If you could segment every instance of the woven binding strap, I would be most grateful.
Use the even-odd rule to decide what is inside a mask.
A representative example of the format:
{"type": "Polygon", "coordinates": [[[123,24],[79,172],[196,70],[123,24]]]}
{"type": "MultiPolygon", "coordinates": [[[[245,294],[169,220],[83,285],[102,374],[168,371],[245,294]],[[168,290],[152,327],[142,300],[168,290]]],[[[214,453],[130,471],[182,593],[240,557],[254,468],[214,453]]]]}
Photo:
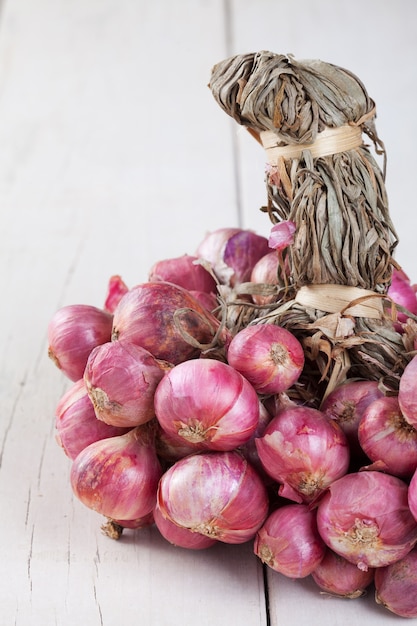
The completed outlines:
{"type": "Polygon", "coordinates": [[[313,158],[321,157],[350,150],[362,146],[362,132],[360,126],[346,124],[339,127],[331,128],[327,128],[318,134],[314,142],[307,144],[293,144],[279,145],[279,139],[273,131],[264,131],[260,132],[260,139],[262,144],[266,151],[268,163],[273,166],[278,165],[279,159],[296,159],[302,156],[303,151],[308,150],[311,154],[313,158]]]}
{"type": "Polygon", "coordinates": [[[340,313],[357,317],[363,317],[377,319],[383,318],[383,297],[373,291],[355,287],[335,284],[313,284],[304,286],[298,290],[295,301],[305,307],[320,310],[329,313],[340,313]]]}

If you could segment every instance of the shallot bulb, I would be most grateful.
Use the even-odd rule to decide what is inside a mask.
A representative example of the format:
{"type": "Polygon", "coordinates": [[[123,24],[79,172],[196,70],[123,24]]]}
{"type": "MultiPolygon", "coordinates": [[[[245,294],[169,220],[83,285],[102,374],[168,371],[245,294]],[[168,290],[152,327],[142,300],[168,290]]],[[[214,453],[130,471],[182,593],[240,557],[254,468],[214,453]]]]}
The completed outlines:
{"type": "Polygon", "coordinates": [[[259,421],[259,399],[253,387],[242,375],[229,365],[218,360],[206,358],[187,361],[177,365],[167,373],[157,386],[154,399],[156,417],[164,430],[175,439],[195,446],[196,450],[208,449],[215,450],[231,450],[247,442],[255,432],[259,421]]]}
{"type": "Polygon", "coordinates": [[[84,374],[84,380],[90,398],[94,406],[96,418],[114,426],[133,427],[142,424],[150,420],[155,416],[154,401],[154,394],[157,386],[169,365],[156,359],[150,352],[140,346],[122,341],[104,343],[93,349],[88,358],[84,374]]]}
{"type": "Polygon", "coordinates": [[[354,564],[337,554],[328,547],[324,557],[312,573],[312,578],[321,590],[331,595],[345,598],[354,599],[363,596],[374,578],[375,568],[369,568],[365,571],[360,569],[354,564]]]}
{"type": "Polygon", "coordinates": [[[417,428],[417,387],[416,383],[417,379],[417,355],[415,355],[408,363],[405,367],[400,378],[398,396],[399,406],[405,419],[413,426],[417,428]]]}
{"type": "Polygon", "coordinates": [[[114,312],[112,339],[133,343],[146,349],[157,358],[175,364],[197,357],[201,354],[203,348],[212,343],[218,331],[220,332],[219,343],[226,343],[229,339],[227,331],[219,331],[220,321],[203,306],[185,289],[167,282],[151,282],[138,285],[129,290],[120,301],[114,312]]]}
{"type": "Polygon", "coordinates": [[[366,454],[373,462],[374,467],[403,478],[410,478],[417,467],[417,430],[405,420],[399,407],[398,398],[394,396],[387,396],[374,401],[364,411],[358,430],[359,443],[366,454]]]}
{"type": "Polygon", "coordinates": [[[213,312],[217,308],[219,304],[215,293],[209,293],[200,291],[190,290],[190,294],[203,306],[209,311],[213,312]]]}
{"type": "Polygon", "coordinates": [[[149,282],[161,281],[170,282],[180,286],[190,291],[195,291],[207,293],[216,293],[216,282],[214,278],[197,257],[186,254],[180,257],[160,260],[153,265],[149,271],[148,278],[149,282]]]}
{"type": "Polygon", "coordinates": [[[273,478],[280,483],[279,494],[298,503],[309,503],[318,497],[334,480],[346,474],[349,464],[349,449],[345,435],[337,423],[325,417],[319,410],[301,406],[294,406],[282,410],[274,417],[266,428],[263,436],[255,441],[260,460],[266,472],[273,478]]]}
{"type": "Polygon", "coordinates": [[[288,504],[277,509],[271,513],[257,533],[254,545],[254,551],[257,556],[272,569],[290,578],[303,578],[311,574],[320,563],[324,556],[326,547],[317,530],[316,512],[304,504],[288,504]]]}
{"type": "Polygon", "coordinates": [[[101,531],[107,536],[112,539],[116,539],[116,540],[120,538],[125,528],[135,530],[144,528],[153,525],[154,521],[153,512],[152,512],[147,515],[141,518],[134,520],[114,520],[110,518],[105,523],[101,525],[101,531]]]}
{"type": "Polygon", "coordinates": [[[91,350],[98,345],[110,341],[112,329],[112,316],[106,311],[90,305],[79,304],[81,305],[68,305],[61,308],[52,316],[48,326],[48,355],[62,372],[73,382],[82,379],[86,363],[91,350]]]}
{"type": "Polygon", "coordinates": [[[395,562],[385,567],[381,567],[376,570],[374,579],[375,587],[375,599],[377,603],[382,605],[391,612],[399,616],[407,618],[413,618],[417,617],[417,549],[413,548],[407,555],[395,562]]]}
{"type": "Polygon", "coordinates": [[[148,527],[154,524],[154,518],[153,511],[142,517],[131,520],[108,520],[115,525],[121,526],[123,528],[131,529],[136,530],[148,527]]]}
{"type": "Polygon", "coordinates": [[[369,404],[375,400],[384,396],[383,392],[379,388],[378,381],[355,379],[348,379],[347,381],[339,385],[332,391],[327,396],[322,403],[320,409],[326,416],[336,421],[340,426],[346,435],[350,448],[351,456],[360,459],[365,455],[359,443],[358,434],[358,427],[364,411],[369,404]]]}
{"type": "Polygon", "coordinates": [[[181,440],[177,437],[163,430],[163,429],[156,418],[154,422],[155,436],[155,445],[158,456],[163,462],[172,463],[190,454],[195,453],[196,449],[194,445],[183,439],[181,440]]]}
{"type": "Polygon", "coordinates": [[[289,393],[283,392],[265,397],[262,400],[263,405],[264,405],[271,417],[276,416],[279,412],[285,408],[300,406],[302,406],[306,403],[295,394],[295,397],[290,397],[289,393]]]}
{"type": "Polygon", "coordinates": [[[88,395],[83,379],[81,379],[73,384],[62,397],[57,406],[55,414],[56,440],[69,458],[73,459],[86,447],[90,444],[96,441],[126,433],[129,429],[112,426],[97,420],[93,405],[88,395]]]}
{"type": "Polygon", "coordinates": [[[229,285],[233,287],[240,283],[249,281],[253,267],[258,260],[270,251],[267,239],[249,230],[234,228],[221,228],[208,234],[198,246],[196,256],[205,260],[210,264],[217,278],[222,284],[229,285]]]}
{"type": "Polygon", "coordinates": [[[304,351],[300,342],[290,331],[274,324],[259,324],[245,327],[233,337],[228,347],[227,356],[229,364],[242,374],[253,386],[259,394],[277,394],[288,390],[298,379],[302,372],[304,364],[304,351]]]}
{"type": "Polygon", "coordinates": [[[196,550],[206,549],[217,543],[216,539],[209,537],[193,531],[187,528],[181,527],[171,521],[163,516],[157,503],[153,512],[155,524],[162,536],[170,543],[178,547],[196,550]]]}
{"type": "Polygon", "coordinates": [[[138,520],[146,517],[152,512],[155,505],[158,483],[162,473],[161,466],[155,451],[152,432],[146,425],[136,427],[123,435],[102,440],[91,444],[80,452],[73,462],[70,475],[71,485],[75,496],[87,507],[113,520],[138,520]]]}
{"type": "Polygon", "coordinates": [[[294,243],[294,237],[296,229],[296,224],[290,220],[284,220],[275,224],[271,229],[268,242],[270,247],[276,250],[281,273],[285,284],[290,271],[290,267],[286,255],[286,249],[294,243]]]}
{"type": "Polygon", "coordinates": [[[255,431],[249,440],[238,448],[242,455],[249,461],[266,483],[272,481],[266,473],[260,461],[256,446],[256,439],[263,435],[267,426],[270,422],[272,418],[262,402],[259,402],[259,417],[258,424],[255,431]]]}
{"type": "MultiPolygon", "coordinates": [[[[251,273],[250,281],[256,284],[275,285],[279,284],[278,274],[279,268],[279,258],[276,251],[271,251],[259,259],[254,266],[251,273]]],[[[252,297],[254,303],[258,305],[266,305],[274,302],[278,299],[276,295],[253,294],[252,297]]]]}
{"type": "Polygon", "coordinates": [[[228,452],[205,452],[188,456],[178,461],[164,473],[159,483],[157,502],[161,515],[178,526],[225,543],[237,544],[252,540],[268,514],[268,496],[263,482],[251,465],[236,451],[228,452]]]}
{"type": "Polygon", "coordinates": [[[415,520],[417,521],[417,470],[415,470],[409,482],[408,497],[408,504],[411,512],[415,520]]]}
{"type": "Polygon", "coordinates": [[[365,571],[371,567],[384,567],[402,558],[413,548],[417,541],[417,524],[408,506],[408,488],[406,483],[400,478],[377,471],[362,471],[348,474],[332,483],[318,505],[317,514],[318,530],[325,543],[335,552],[365,571]]]}
{"type": "MultiPolygon", "coordinates": [[[[394,270],[392,274],[391,283],[387,291],[387,294],[395,304],[399,305],[405,309],[410,313],[417,315],[417,299],[416,294],[408,278],[402,271],[394,270]]],[[[398,311],[397,318],[400,323],[406,322],[408,315],[406,312],[398,311]]]]}
{"type": "Polygon", "coordinates": [[[121,298],[128,291],[128,287],[119,275],[111,276],[108,282],[107,292],[105,300],[104,309],[109,313],[113,314],[115,309],[121,298]]]}

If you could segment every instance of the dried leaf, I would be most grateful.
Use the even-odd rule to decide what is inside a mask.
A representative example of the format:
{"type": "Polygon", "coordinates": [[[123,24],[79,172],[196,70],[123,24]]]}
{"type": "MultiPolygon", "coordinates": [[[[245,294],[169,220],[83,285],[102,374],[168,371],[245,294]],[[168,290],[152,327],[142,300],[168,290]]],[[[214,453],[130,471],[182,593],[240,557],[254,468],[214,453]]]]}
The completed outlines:
{"type": "Polygon", "coordinates": [[[299,62],[290,56],[263,51],[230,57],[213,67],[209,88],[220,107],[238,123],[246,127],[257,140],[272,141],[273,149],[277,146],[277,159],[266,168],[267,205],[264,209],[273,224],[289,219],[296,224],[294,242],[286,249],[289,272],[289,280],[275,302],[260,310],[249,302],[238,304],[236,300],[227,311],[234,316],[229,325],[235,330],[247,324],[276,323],[292,331],[301,341],[309,361],[309,368],[304,379],[307,390],[313,385],[322,390],[321,383],[327,382],[326,393],[347,376],[381,380],[394,393],[401,373],[415,351],[417,332],[417,319],[405,326],[403,336],[394,326],[397,315],[395,307],[383,304],[374,317],[363,317],[363,313],[342,308],[326,311],[297,300],[297,293],[303,286],[340,285],[367,290],[380,297],[385,295],[390,284],[393,269],[399,267],[393,257],[398,240],[389,212],[385,181],[385,148],[375,128],[375,104],[358,78],[346,69],[317,60],[299,62]],[[351,142],[348,149],[335,147],[332,154],[310,149],[319,138],[338,135],[343,126],[354,126],[370,139],[376,154],[384,156],[383,169],[379,167],[368,145],[351,142]]]}
{"type": "Polygon", "coordinates": [[[335,340],[342,339],[354,335],[355,322],[353,317],[349,316],[343,316],[339,313],[333,313],[320,318],[320,319],[306,326],[305,329],[319,329],[328,337],[335,340]]]}
{"type": "MultiPolygon", "coordinates": [[[[394,262],[392,258],[398,239],[388,211],[388,201],[382,172],[367,146],[360,147],[313,158],[308,150],[304,150],[300,158],[279,159],[279,168],[267,170],[267,198],[275,218],[294,221],[298,227],[295,241],[290,251],[291,277],[296,288],[308,284],[332,283],[356,286],[384,293],[390,281],[394,262]]],[[[278,146],[312,144],[320,132],[345,125],[357,125],[371,138],[379,154],[383,145],[377,135],[374,122],[375,106],[361,81],[346,69],[318,60],[297,61],[291,57],[266,51],[234,56],[219,63],[214,67],[209,85],[214,97],[221,107],[239,123],[254,131],[257,137],[264,131],[274,133],[278,146]]]]}

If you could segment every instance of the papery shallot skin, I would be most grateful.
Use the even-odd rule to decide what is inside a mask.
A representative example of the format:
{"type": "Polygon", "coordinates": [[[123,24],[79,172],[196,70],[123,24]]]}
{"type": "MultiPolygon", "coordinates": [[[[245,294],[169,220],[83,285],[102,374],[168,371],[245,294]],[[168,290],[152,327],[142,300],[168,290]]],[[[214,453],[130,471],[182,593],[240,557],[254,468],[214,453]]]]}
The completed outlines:
{"type": "Polygon", "coordinates": [[[119,275],[114,275],[110,277],[108,282],[107,291],[104,304],[104,309],[111,314],[113,314],[116,307],[122,297],[129,289],[127,285],[119,275]]]}
{"type": "Polygon", "coordinates": [[[399,616],[407,618],[413,618],[417,617],[417,549],[415,548],[402,558],[388,566],[378,568],[375,572],[375,599],[378,604],[382,604],[386,609],[399,616]]]}
{"type": "Polygon", "coordinates": [[[295,222],[288,220],[282,220],[272,226],[268,241],[269,247],[275,250],[280,254],[294,242],[294,236],[297,228],[295,222]]]}
{"type": "Polygon", "coordinates": [[[84,381],[97,418],[108,424],[121,427],[134,427],[149,421],[155,416],[154,397],[156,387],[165,374],[169,365],[158,360],[146,349],[131,343],[120,341],[104,343],[93,349],[88,358],[84,374],[84,381]]]}
{"type": "Polygon", "coordinates": [[[258,396],[252,386],[242,375],[229,365],[218,360],[206,358],[187,361],[177,365],[167,373],[157,386],[154,399],[156,416],[163,429],[170,435],[178,440],[192,445],[197,450],[211,449],[224,451],[233,449],[249,441],[258,426],[260,409],[258,396]]]}
{"type": "Polygon", "coordinates": [[[112,325],[113,319],[111,314],[94,306],[82,304],[62,306],[52,317],[48,325],[48,355],[62,372],[71,380],[75,382],[83,378],[84,370],[89,354],[93,348],[111,339],[112,325]]]}
{"type": "Polygon", "coordinates": [[[365,571],[371,567],[382,567],[390,564],[403,557],[413,548],[417,541],[417,524],[408,506],[408,486],[404,481],[397,477],[377,471],[352,472],[333,482],[318,504],[317,515],[318,530],[325,543],[335,552],[365,571]]]}
{"type": "MultiPolygon", "coordinates": [[[[166,282],[151,282],[138,285],[129,290],[121,299],[114,312],[112,340],[119,340],[133,343],[146,349],[157,358],[175,364],[198,357],[204,348],[212,342],[220,325],[218,319],[187,290],[179,286],[166,282]]],[[[229,340],[226,329],[219,339],[225,343],[229,340]]]]}
{"type": "Polygon", "coordinates": [[[162,516],[179,526],[225,543],[237,544],[252,540],[266,518],[269,504],[267,492],[262,480],[250,464],[237,451],[229,452],[204,452],[188,456],[178,461],[164,473],[159,483],[157,501],[162,516]]]}
{"type": "Polygon", "coordinates": [[[316,515],[315,510],[311,510],[308,505],[300,504],[288,504],[277,509],[271,513],[257,533],[254,544],[254,551],[257,556],[272,569],[290,578],[304,578],[313,572],[325,555],[326,547],[317,530],[316,515]]]}
{"type": "Polygon", "coordinates": [[[75,496],[87,507],[113,520],[135,520],[146,517],[152,512],[155,505],[158,482],[162,474],[162,469],[155,451],[152,431],[147,424],[137,427],[123,435],[102,440],[91,444],[80,452],[73,462],[70,475],[71,485],[75,496]]]}
{"type": "Polygon", "coordinates": [[[224,284],[229,284],[234,274],[234,269],[227,266],[223,259],[223,255],[229,239],[240,233],[242,229],[234,227],[223,227],[207,233],[199,244],[196,251],[196,256],[203,259],[209,264],[220,282],[224,284]]]}
{"type": "Polygon", "coordinates": [[[260,460],[267,474],[281,484],[279,492],[282,496],[299,503],[308,503],[314,500],[335,480],[347,473],[350,458],[346,436],[338,425],[324,416],[319,410],[303,406],[293,406],[281,410],[269,423],[262,437],[256,439],[256,446],[260,460]]]}
{"type": "Polygon", "coordinates": [[[226,285],[235,286],[240,283],[249,281],[253,267],[260,258],[271,251],[266,238],[250,230],[235,228],[221,228],[207,234],[196,250],[196,256],[209,262],[215,274],[220,282],[226,285]]]}
{"type": "Polygon", "coordinates": [[[73,459],[87,446],[96,441],[126,433],[129,429],[109,425],[97,419],[93,405],[88,395],[83,379],[81,379],[73,384],[62,397],[58,403],[55,413],[56,440],[69,458],[73,459]]]}

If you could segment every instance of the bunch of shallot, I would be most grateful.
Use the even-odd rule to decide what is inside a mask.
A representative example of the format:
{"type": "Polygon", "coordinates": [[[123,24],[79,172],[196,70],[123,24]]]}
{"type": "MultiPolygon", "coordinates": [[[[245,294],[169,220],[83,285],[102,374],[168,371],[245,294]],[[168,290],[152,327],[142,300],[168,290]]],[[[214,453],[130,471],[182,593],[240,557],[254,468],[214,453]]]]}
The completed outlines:
{"type": "MultiPolygon", "coordinates": [[[[167,541],[182,548],[203,550],[218,542],[231,543],[253,542],[254,553],[269,568],[293,579],[311,576],[323,592],[345,598],[360,598],[374,583],[377,602],[400,616],[417,616],[417,375],[417,356],[410,360],[396,393],[376,381],[351,378],[320,400],[307,392],[311,364],[298,339],[289,331],[265,319],[234,328],[225,312],[224,293],[242,294],[228,303],[232,308],[246,302],[255,307],[270,306],[272,298],[286,285],[285,249],[294,234],[290,222],[274,227],[269,240],[250,231],[227,227],[209,234],[191,255],[160,261],[150,269],[148,281],[129,288],[118,275],[110,278],[103,308],[76,304],[63,307],[53,315],[48,328],[49,355],[71,383],[56,407],[56,439],[71,462],[70,480],[73,493],[83,504],[106,518],[103,531],[118,539],[124,530],[154,525],[167,541]]],[[[417,310],[413,288],[402,274],[392,287],[392,306],[403,305],[402,294],[408,292],[407,310],[417,310]]],[[[407,314],[395,321],[406,332],[407,314]]]]}

